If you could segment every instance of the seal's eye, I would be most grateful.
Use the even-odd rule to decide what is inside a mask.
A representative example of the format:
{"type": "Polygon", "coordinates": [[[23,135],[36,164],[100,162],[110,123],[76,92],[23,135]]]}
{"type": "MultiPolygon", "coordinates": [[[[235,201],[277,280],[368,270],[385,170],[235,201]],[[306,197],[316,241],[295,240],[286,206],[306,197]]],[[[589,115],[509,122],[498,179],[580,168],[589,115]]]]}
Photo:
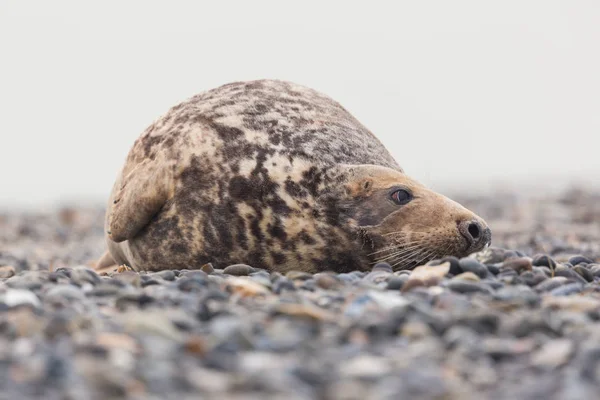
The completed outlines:
{"type": "Polygon", "coordinates": [[[391,193],[391,198],[395,203],[399,205],[403,205],[408,203],[412,200],[412,196],[410,192],[404,189],[398,189],[391,193]]]}

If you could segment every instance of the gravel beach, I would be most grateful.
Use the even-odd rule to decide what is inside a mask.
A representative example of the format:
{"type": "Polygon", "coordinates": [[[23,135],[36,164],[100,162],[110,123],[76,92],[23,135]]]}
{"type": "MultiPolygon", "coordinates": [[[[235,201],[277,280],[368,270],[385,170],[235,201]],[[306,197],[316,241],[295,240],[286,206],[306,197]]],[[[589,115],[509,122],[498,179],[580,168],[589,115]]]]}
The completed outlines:
{"type": "Polygon", "coordinates": [[[295,271],[282,275],[240,264],[219,270],[208,264],[201,269],[139,273],[120,268],[120,272],[100,277],[88,265],[103,253],[103,208],[64,208],[42,214],[2,212],[0,216],[0,399],[268,399],[597,399],[600,382],[600,193],[574,188],[556,196],[520,196],[508,191],[477,198],[454,198],[486,219],[493,232],[493,247],[468,258],[436,260],[414,270],[393,272],[388,264],[376,264],[372,271],[337,274],[325,272],[313,275],[295,271]]]}

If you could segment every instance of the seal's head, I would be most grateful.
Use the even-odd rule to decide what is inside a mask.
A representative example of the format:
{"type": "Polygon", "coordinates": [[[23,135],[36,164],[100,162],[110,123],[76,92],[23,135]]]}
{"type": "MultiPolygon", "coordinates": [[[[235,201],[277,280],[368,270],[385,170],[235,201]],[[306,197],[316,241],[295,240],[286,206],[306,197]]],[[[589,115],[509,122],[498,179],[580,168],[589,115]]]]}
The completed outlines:
{"type": "Polygon", "coordinates": [[[384,261],[389,263],[396,269],[412,268],[432,259],[448,256],[463,257],[483,249],[491,243],[491,231],[484,220],[459,204],[444,196],[430,190],[401,172],[384,167],[366,165],[362,166],[349,166],[345,181],[343,197],[340,208],[347,218],[349,223],[355,227],[364,241],[369,244],[369,258],[372,263],[384,261]]]}

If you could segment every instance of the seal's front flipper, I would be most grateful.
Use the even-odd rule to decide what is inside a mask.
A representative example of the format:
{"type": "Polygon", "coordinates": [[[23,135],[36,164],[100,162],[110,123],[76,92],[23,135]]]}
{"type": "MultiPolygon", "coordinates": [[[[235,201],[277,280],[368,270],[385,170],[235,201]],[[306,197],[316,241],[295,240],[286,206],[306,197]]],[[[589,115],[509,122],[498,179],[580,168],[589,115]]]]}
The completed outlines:
{"type": "Polygon", "coordinates": [[[107,250],[93,266],[94,270],[99,274],[113,272],[117,270],[118,266],[116,262],[108,250],[107,250]]]}
{"type": "Polygon", "coordinates": [[[136,165],[130,172],[124,171],[123,179],[114,190],[108,220],[108,238],[118,243],[132,238],[158,213],[167,201],[174,195],[174,182],[172,176],[172,171],[166,163],[155,160],[147,159],[136,165]]]}

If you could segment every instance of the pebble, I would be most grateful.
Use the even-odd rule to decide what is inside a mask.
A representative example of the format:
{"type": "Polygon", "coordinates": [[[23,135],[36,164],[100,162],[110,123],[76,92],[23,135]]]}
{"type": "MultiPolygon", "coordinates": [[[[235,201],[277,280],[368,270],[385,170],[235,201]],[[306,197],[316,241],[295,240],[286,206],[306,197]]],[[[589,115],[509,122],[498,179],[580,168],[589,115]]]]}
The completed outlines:
{"type": "Polygon", "coordinates": [[[532,271],[532,264],[530,259],[523,257],[520,258],[510,258],[503,262],[502,267],[503,268],[511,269],[517,272],[517,274],[521,274],[525,271],[532,271]]]}
{"type": "Polygon", "coordinates": [[[4,303],[7,307],[14,307],[22,305],[29,305],[35,307],[40,307],[41,303],[37,295],[29,290],[21,289],[7,289],[4,293],[0,293],[0,303],[4,303]]]}
{"type": "Polygon", "coordinates": [[[333,290],[338,288],[343,285],[336,276],[328,273],[319,273],[315,275],[315,282],[317,286],[323,289],[329,290],[333,290]]]}
{"type": "Polygon", "coordinates": [[[556,263],[550,256],[543,254],[537,254],[532,260],[532,265],[535,266],[544,266],[550,268],[551,270],[556,268],[556,263]]]}
{"type": "Polygon", "coordinates": [[[387,281],[387,290],[401,290],[404,285],[408,279],[408,276],[404,277],[402,277],[394,276],[387,281]]]}
{"type": "Polygon", "coordinates": [[[462,258],[459,263],[460,267],[463,272],[470,272],[478,276],[482,279],[486,277],[488,273],[488,270],[485,265],[482,264],[476,260],[472,258],[462,258]]]}
{"type": "Polygon", "coordinates": [[[16,274],[16,270],[15,267],[7,265],[5,266],[0,266],[0,279],[4,279],[9,278],[15,275],[16,274]]]}
{"type": "Polygon", "coordinates": [[[205,273],[207,274],[211,274],[215,272],[215,270],[212,264],[210,263],[209,263],[202,265],[202,266],[200,270],[205,273]]]}
{"type": "Polygon", "coordinates": [[[455,280],[462,280],[467,281],[478,282],[481,280],[479,276],[474,273],[469,271],[470,272],[464,272],[459,274],[452,278],[453,282],[455,280]]]}
{"type": "Polygon", "coordinates": [[[174,281],[176,276],[174,271],[170,270],[165,270],[163,271],[162,271],[155,273],[155,275],[167,281],[174,281]]]}
{"type": "Polygon", "coordinates": [[[556,276],[556,277],[545,280],[541,282],[537,285],[535,287],[536,290],[542,292],[548,292],[553,290],[554,289],[564,285],[568,283],[569,281],[566,277],[558,276],[556,276]]]}
{"type": "Polygon", "coordinates": [[[228,266],[224,269],[223,273],[235,276],[246,276],[253,272],[254,272],[254,268],[248,265],[244,264],[236,264],[228,266]]]}
{"type": "Polygon", "coordinates": [[[591,259],[584,256],[578,255],[570,258],[569,258],[568,262],[572,265],[574,266],[582,263],[589,264],[595,263],[593,262],[595,261],[591,259]]]}
{"type": "Polygon", "coordinates": [[[492,294],[493,290],[489,286],[484,284],[480,282],[472,282],[465,280],[452,280],[447,283],[447,287],[452,290],[456,292],[465,294],[468,293],[477,293],[492,294]]]}
{"type": "Polygon", "coordinates": [[[66,302],[80,302],[84,300],[86,296],[81,289],[77,286],[70,284],[60,284],[50,288],[45,294],[44,301],[61,303],[66,302]]]}
{"type": "MultiPolygon", "coordinates": [[[[303,280],[312,279],[313,275],[302,271],[290,271],[285,274],[285,278],[292,280],[303,280]]],[[[356,277],[357,280],[361,278],[362,277],[356,277]]]]}
{"type": "Polygon", "coordinates": [[[581,292],[583,289],[583,285],[580,283],[574,282],[576,283],[570,283],[556,288],[550,291],[550,293],[554,296],[563,296],[570,295],[581,292]]]}
{"type": "Polygon", "coordinates": [[[594,281],[594,277],[591,271],[585,267],[581,266],[581,264],[579,264],[574,267],[573,266],[573,271],[580,275],[583,278],[588,282],[592,282],[594,281]]]}
{"type": "Polygon", "coordinates": [[[111,277],[114,279],[131,285],[134,287],[140,287],[141,285],[141,279],[139,274],[135,272],[131,271],[126,271],[124,272],[115,274],[111,277]]]}
{"type": "Polygon", "coordinates": [[[554,339],[543,344],[531,357],[531,364],[537,367],[554,369],[562,366],[567,363],[573,353],[575,347],[572,341],[568,339],[554,339]]]}

